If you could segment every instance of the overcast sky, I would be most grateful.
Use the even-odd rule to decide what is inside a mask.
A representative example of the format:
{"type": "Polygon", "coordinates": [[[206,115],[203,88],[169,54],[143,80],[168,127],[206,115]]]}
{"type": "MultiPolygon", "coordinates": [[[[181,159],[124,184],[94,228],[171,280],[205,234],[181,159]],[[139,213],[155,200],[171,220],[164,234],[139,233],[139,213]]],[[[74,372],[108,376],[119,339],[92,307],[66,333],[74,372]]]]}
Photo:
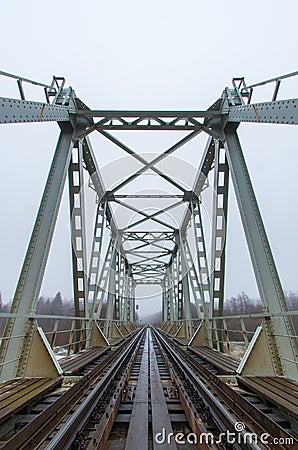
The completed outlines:
{"type": "MultiPolygon", "coordinates": [[[[92,109],[169,109],[180,110],[208,108],[220,95],[225,86],[230,86],[233,76],[244,76],[249,84],[297,70],[297,0],[245,2],[215,0],[211,2],[166,0],[140,1],[59,1],[53,0],[45,5],[39,1],[22,2],[12,0],[1,5],[1,70],[48,83],[53,75],[64,76],[80,98],[92,109]]],[[[59,132],[56,123],[47,124],[3,125],[0,130],[1,237],[0,248],[1,261],[0,274],[0,287],[5,301],[12,298],[59,132]]],[[[297,273],[298,240],[296,235],[298,218],[297,205],[298,180],[297,127],[282,125],[242,124],[238,130],[284,289],[298,290],[297,273]]],[[[258,296],[234,198],[231,191],[229,219],[226,296],[230,297],[244,290],[252,297],[258,296]]],[[[71,297],[69,230],[67,203],[64,198],[42,291],[44,295],[53,296],[60,289],[64,297],[71,297]]],[[[0,76],[0,96],[17,97],[15,85],[9,85],[0,76]]],[[[297,97],[298,77],[285,85],[284,96],[291,98],[297,97]]],[[[95,151],[101,166],[106,164],[105,146],[95,151]]],[[[264,100],[269,99],[268,93],[264,92],[264,100]]]]}

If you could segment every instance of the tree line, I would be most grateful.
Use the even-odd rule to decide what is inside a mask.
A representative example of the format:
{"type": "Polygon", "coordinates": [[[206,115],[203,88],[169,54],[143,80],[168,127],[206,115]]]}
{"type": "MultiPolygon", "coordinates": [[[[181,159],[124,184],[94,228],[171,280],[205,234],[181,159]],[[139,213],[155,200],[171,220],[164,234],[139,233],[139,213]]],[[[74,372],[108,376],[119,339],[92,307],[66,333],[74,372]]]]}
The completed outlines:
{"type": "MultiPolygon", "coordinates": [[[[36,313],[42,315],[71,316],[75,316],[73,300],[64,299],[60,291],[58,291],[54,298],[41,296],[38,301],[36,307],[36,313]]],[[[227,299],[224,304],[224,316],[243,315],[248,315],[262,313],[263,306],[260,300],[251,299],[245,292],[241,292],[237,296],[227,299]]],[[[241,340],[242,334],[236,331],[241,329],[239,320],[231,318],[227,321],[228,329],[233,330],[229,332],[230,339],[241,340]]],[[[285,296],[289,310],[298,310],[298,291],[285,291],[285,296]]],[[[261,323],[262,318],[245,318],[245,324],[247,331],[253,332],[257,326],[261,323]]],[[[161,312],[159,311],[142,319],[142,323],[156,323],[161,321],[161,312]]],[[[53,329],[54,319],[46,318],[48,319],[40,319],[40,323],[46,333],[53,329]]],[[[0,290],[0,312],[4,313],[10,311],[11,303],[4,303],[2,297],[0,290]]],[[[70,325],[69,319],[63,319],[59,321],[59,330],[64,330],[69,329],[70,325]]],[[[298,334],[298,316],[293,316],[293,324],[298,334]]],[[[0,318],[0,332],[2,333],[4,329],[6,319],[0,318]]],[[[197,317],[196,306],[192,304],[191,312],[193,317],[197,317]]],[[[58,346],[63,335],[57,336],[57,342],[58,346]]],[[[102,317],[104,317],[106,305],[103,305],[102,313],[102,317]]]]}

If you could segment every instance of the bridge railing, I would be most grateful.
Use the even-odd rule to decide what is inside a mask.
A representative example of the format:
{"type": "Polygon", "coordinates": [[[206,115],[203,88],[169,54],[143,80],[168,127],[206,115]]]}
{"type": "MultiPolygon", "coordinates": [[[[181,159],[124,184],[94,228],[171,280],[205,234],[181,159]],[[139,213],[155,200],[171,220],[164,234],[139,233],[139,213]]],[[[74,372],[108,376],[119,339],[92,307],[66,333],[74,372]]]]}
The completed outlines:
{"type": "MultiPolygon", "coordinates": [[[[42,330],[51,348],[55,354],[62,356],[69,356],[93,345],[93,327],[95,322],[103,335],[108,321],[105,319],[91,320],[87,318],[71,316],[62,316],[35,314],[37,315],[25,315],[30,320],[35,320],[37,324],[42,330]]],[[[9,318],[18,318],[18,314],[4,313],[0,314],[0,337],[1,345],[4,341],[11,340],[21,341],[27,336],[23,335],[4,336],[7,322],[9,318]]],[[[119,331],[119,335],[121,338],[121,328],[123,331],[123,325],[129,332],[129,328],[126,322],[118,321],[109,321],[110,329],[114,324],[119,331]]],[[[5,362],[1,364],[7,364],[5,362]]]]}
{"type": "MultiPolygon", "coordinates": [[[[251,104],[253,95],[256,89],[260,87],[267,86],[272,88],[272,93],[268,100],[271,101],[276,101],[281,87],[282,81],[293,78],[293,77],[298,76],[298,71],[296,71],[291,73],[280,76],[273,78],[260,82],[247,86],[243,77],[241,78],[234,78],[232,82],[234,91],[237,95],[238,99],[241,99],[242,103],[245,104],[245,98],[247,104],[251,104]]],[[[229,93],[232,91],[228,89],[229,93]]]]}
{"type": "MultiPolygon", "coordinates": [[[[18,92],[21,100],[27,100],[27,97],[25,93],[25,85],[32,95],[32,86],[39,88],[42,88],[45,98],[45,102],[49,104],[52,103],[54,104],[63,94],[64,97],[63,105],[67,104],[69,100],[72,91],[71,87],[64,90],[65,86],[65,78],[53,76],[51,84],[46,84],[42,83],[26,78],[17,75],[11,74],[0,70],[0,75],[7,79],[16,80],[18,92]]],[[[30,101],[32,98],[30,95],[30,101]]]]}
{"type": "MultiPolygon", "coordinates": [[[[265,320],[277,316],[292,317],[295,331],[294,335],[273,334],[273,336],[280,337],[290,337],[298,340],[298,311],[288,311],[280,313],[266,313],[266,312],[250,314],[232,315],[226,315],[215,317],[211,317],[206,325],[206,329],[210,332],[205,334],[206,345],[217,350],[240,357],[244,354],[257,328],[265,320]]],[[[184,324],[186,325],[185,329],[192,332],[197,329],[202,320],[201,318],[192,318],[191,320],[181,319],[183,320],[169,322],[167,326],[165,324],[161,325],[163,329],[171,334],[175,337],[179,337],[179,332],[184,324]]],[[[191,336],[186,335],[185,338],[191,338],[191,336]]]]}

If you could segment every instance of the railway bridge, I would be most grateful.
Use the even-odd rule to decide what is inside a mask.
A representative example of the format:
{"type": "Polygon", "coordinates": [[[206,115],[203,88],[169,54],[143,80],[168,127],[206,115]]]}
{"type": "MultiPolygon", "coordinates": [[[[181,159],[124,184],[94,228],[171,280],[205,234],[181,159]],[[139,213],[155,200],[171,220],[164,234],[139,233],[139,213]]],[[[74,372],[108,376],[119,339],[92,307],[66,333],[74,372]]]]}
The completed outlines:
{"type": "Polygon", "coordinates": [[[281,97],[283,83],[297,76],[298,71],[249,86],[243,78],[237,78],[207,110],[187,111],[134,111],[90,109],[66,83],[64,78],[54,77],[49,85],[0,71],[1,79],[10,79],[19,91],[16,98],[0,97],[0,123],[6,124],[55,121],[61,130],[9,314],[1,313],[2,334],[0,356],[0,447],[7,449],[125,449],[130,450],[191,448],[216,449],[297,449],[298,421],[298,352],[297,335],[292,318],[298,311],[289,311],[264,226],[237,131],[242,122],[298,125],[298,99],[281,97]],[[224,307],[225,298],[226,246],[229,186],[232,182],[263,310],[259,314],[226,315],[224,307]],[[64,189],[68,189],[69,206],[74,308],[70,316],[38,314],[37,305],[48,259],[64,189]],[[146,154],[133,150],[121,137],[132,131],[137,132],[140,140],[143,132],[180,132],[182,137],[165,150],[146,154]],[[136,302],[137,292],[160,292],[162,310],[160,323],[148,326],[140,325],[136,302]],[[126,157],[110,169],[111,182],[103,172],[101,155],[113,148],[126,157]],[[272,94],[262,103],[254,101],[256,93],[264,84],[272,94]],[[190,153],[197,155],[202,144],[201,161],[185,164],[190,153]],[[39,91],[42,101],[26,97],[32,86],[39,91]],[[94,135],[101,138],[101,147],[97,150],[92,139],[94,135]]]}

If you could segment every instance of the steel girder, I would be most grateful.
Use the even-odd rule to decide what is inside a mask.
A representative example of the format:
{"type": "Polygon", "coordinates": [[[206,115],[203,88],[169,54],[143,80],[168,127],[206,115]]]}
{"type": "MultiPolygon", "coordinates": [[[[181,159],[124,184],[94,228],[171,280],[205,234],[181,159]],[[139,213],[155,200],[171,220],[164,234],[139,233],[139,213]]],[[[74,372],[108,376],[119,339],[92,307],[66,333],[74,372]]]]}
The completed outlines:
{"type": "Polygon", "coordinates": [[[268,312],[268,316],[263,323],[270,348],[272,361],[274,365],[275,373],[279,375],[284,375],[295,379],[297,375],[298,353],[298,346],[294,328],[290,317],[286,316],[272,317],[270,313],[281,313],[287,311],[287,306],[277,270],[258,206],[247,168],[239,139],[236,131],[237,125],[230,124],[225,127],[226,142],[225,143],[226,153],[230,169],[236,196],[249,251],[261,299],[265,307],[268,312]]]}
{"type": "MultiPolygon", "coordinates": [[[[74,107],[69,107],[25,100],[15,99],[0,97],[0,124],[55,121],[68,122],[71,118],[78,117],[92,117],[92,112],[86,116],[86,112],[77,111],[74,107]]],[[[290,99],[271,102],[266,102],[248,105],[230,107],[225,115],[219,112],[217,116],[206,113],[199,117],[214,117],[227,116],[228,122],[251,122],[285,124],[298,124],[298,99],[290,99]]],[[[196,114],[194,113],[188,116],[186,112],[182,114],[187,117],[177,118],[169,122],[163,121],[156,117],[149,111],[142,111],[148,124],[142,124],[145,119],[139,118],[138,123],[132,122],[124,121],[123,117],[127,117],[128,113],[134,114],[135,117],[138,112],[124,112],[122,117],[106,118],[104,119],[104,124],[96,124],[86,131],[81,133],[80,137],[86,136],[95,130],[102,132],[110,130],[134,130],[204,131],[214,137],[218,137],[217,134],[207,127],[195,120],[196,114]],[[182,125],[178,124],[182,121],[186,122],[182,125]],[[112,121],[117,121],[117,125],[112,121]],[[150,124],[154,121],[155,125],[150,124]]]]}
{"type": "Polygon", "coordinates": [[[110,239],[101,271],[98,270],[98,278],[96,279],[94,289],[95,289],[91,308],[92,312],[91,314],[96,320],[100,318],[104,300],[107,300],[108,285],[110,276],[110,268],[112,263],[112,259],[114,256],[114,242],[110,239]]]}
{"type": "Polygon", "coordinates": [[[204,318],[206,321],[210,315],[210,290],[209,273],[206,246],[203,223],[202,219],[200,203],[199,202],[193,205],[193,210],[192,214],[193,220],[193,224],[195,235],[195,240],[197,260],[199,285],[201,289],[201,298],[203,306],[204,318]]]}
{"type": "Polygon", "coordinates": [[[136,318],[135,303],[135,289],[136,285],[134,280],[132,277],[129,268],[128,277],[128,293],[127,312],[127,322],[135,322],[136,318]]]}
{"type": "Polygon", "coordinates": [[[298,99],[290,99],[288,100],[283,100],[270,102],[266,102],[241,106],[230,107],[229,109],[228,122],[237,122],[235,123],[244,122],[271,123],[276,124],[298,124],[298,99]]]}
{"type": "Polygon", "coordinates": [[[68,126],[62,128],[44,192],[23,265],[11,308],[11,313],[16,313],[19,317],[9,319],[4,334],[7,339],[2,342],[0,353],[1,371],[1,380],[25,375],[35,328],[34,320],[29,320],[24,316],[34,312],[44,274],[58,213],[71,156],[71,152],[74,132],[69,123],[68,126]],[[14,336],[20,336],[16,339],[10,339],[14,336]]]}
{"type": "MultiPolygon", "coordinates": [[[[220,142],[218,141],[215,146],[214,190],[212,226],[211,251],[211,263],[210,286],[211,309],[210,316],[214,318],[219,316],[223,316],[224,304],[224,292],[225,266],[226,254],[225,256],[228,203],[229,173],[229,169],[224,151],[220,142]],[[223,157],[221,160],[221,152],[223,157]]],[[[223,328],[221,320],[217,320],[217,332],[213,344],[218,350],[224,351],[223,328]]]]}
{"type": "MultiPolygon", "coordinates": [[[[85,219],[85,204],[83,188],[84,183],[83,172],[83,160],[82,141],[77,141],[72,151],[72,155],[69,167],[68,177],[69,181],[69,198],[70,212],[71,234],[72,269],[73,279],[74,308],[76,316],[85,318],[89,317],[87,268],[86,238],[85,234],[86,230],[85,219]]],[[[75,347],[78,351],[86,346],[86,332],[83,333],[83,341],[80,337],[82,328],[89,325],[85,322],[81,322],[77,319],[75,337],[75,347]]]]}
{"type": "Polygon", "coordinates": [[[86,239],[85,232],[86,228],[85,221],[85,203],[83,189],[83,168],[82,143],[77,141],[72,152],[72,156],[69,168],[69,195],[71,227],[72,245],[73,273],[74,294],[75,304],[75,315],[85,317],[89,314],[87,302],[87,269],[86,264],[87,260],[86,253],[86,239]]]}
{"type": "Polygon", "coordinates": [[[91,317],[94,313],[95,303],[96,294],[98,290],[98,283],[100,271],[100,260],[102,253],[103,238],[105,221],[105,208],[102,208],[101,204],[98,203],[94,225],[93,239],[92,244],[88,277],[88,304],[92,305],[91,317]]]}
{"type": "Polygon", "coordinates": [[[75,112],[74,108],[71,110],[67,107],[62,106],[30,101],[0,97],[0,124],[34,122],[61,121],[70,122],[70,111],[75,112]]]}
{"type": "Polygon", "coordinates": [[[162,311],[163,321],[166,322],[173,322],[174,318],[174,310],[173,287],[173,282],[170,268],[168,268],[166,272],[164,280],[162,283],[162,311]]]}
{"type": "Polygon", "coordinates": [[[226,88],[225,95],[228,100],[229,107],[229,113],[228,122],[234,122],[238,123],[243,122],[273,123],[280,124],[298,124],[298,114],[297,110],[298,104],[298,99],[293,99],[277,100],[282,81],[298,75],[298,72],[294,72],[289,74],[284,75],[247,86],[245,82],[244,78],[233,78],[233,90],[226,88]],[[271,100],[266,102],[251,104],[253,93],[258,87],[265,85],[273,85],[273,90],[271,100]]]}

